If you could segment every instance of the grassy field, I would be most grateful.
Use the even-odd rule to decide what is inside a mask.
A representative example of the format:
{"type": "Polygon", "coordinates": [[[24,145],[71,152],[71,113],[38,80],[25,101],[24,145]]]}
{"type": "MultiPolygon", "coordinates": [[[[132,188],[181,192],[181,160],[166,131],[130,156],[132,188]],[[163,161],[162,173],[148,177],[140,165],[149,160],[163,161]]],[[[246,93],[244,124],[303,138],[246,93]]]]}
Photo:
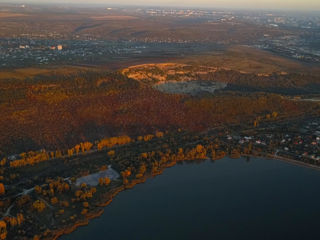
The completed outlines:
{"type": "MultiPolygon", "coordinates": [[[[9,79],[24,80],[27,78],[31,78],[38,75],[43,75],[47,76],[54,75],[67,75],[79,72],[80,71],[86,71],[90,69],[88,67],[68,66],[50,66],[52,67],[40,68],[41,67],[35,68],[37,67],[31,68],[23,68],[8,70],[0,70],[0,81],[5,79],[9,79]]],[[[95,68],[90,68],[91,71],[95,68]]]]}
{"type": "Polygon", "coordinates": [[[269,74],[275,72],[306,72],[306,71],[320,74],[319,66],[313,66],[303,65],[302,63],[279,56],[277,56],[268,52],[251,47],[247,46],[233,46],[228,49],[224,52],[219,53],[205,54],[197,56],[193,56],[185,58],[180,62],[190,64],[195,64],[213,66],[227,68],[237,71],[240,71],[248,73],[263,74],[269,74]]]}

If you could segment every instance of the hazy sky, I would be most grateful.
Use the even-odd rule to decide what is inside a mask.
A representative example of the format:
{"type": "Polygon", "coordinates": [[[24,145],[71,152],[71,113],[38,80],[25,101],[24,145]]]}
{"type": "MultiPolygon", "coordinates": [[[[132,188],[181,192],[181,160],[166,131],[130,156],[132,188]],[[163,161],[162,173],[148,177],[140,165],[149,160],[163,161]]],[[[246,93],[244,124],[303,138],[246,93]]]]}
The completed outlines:
{"type": "MultiPolygon", "coordinates": [[[[216,8],[220,7],[227,8],[241,8],[276,9],[280,9],[313,10],[320,10],[320,0],[23,0],[16,0],[19,2],[29,3],[36,2],[51,3],[55,2],[68,3],[83,3],[87,4],[94,3],[114,4],[131,5],[143,5],[166,6],[182,6],[207,7],[216,8]]],[[[11,1],[5,0],[0,0],[0,2],[9,2],[11,1]]]]}

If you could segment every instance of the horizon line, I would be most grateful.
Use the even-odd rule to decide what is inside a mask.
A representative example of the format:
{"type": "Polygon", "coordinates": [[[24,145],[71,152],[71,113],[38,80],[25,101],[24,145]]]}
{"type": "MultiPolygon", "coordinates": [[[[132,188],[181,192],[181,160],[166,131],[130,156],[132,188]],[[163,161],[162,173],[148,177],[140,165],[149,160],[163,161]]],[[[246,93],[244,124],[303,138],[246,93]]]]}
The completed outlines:
{"type": "Polygon", "coordinates": [[[311,9],[305,8],[307,9],[295,8],[269,8],[263,7],[259,8],[253,7],[252,8],[235,6],[236,7],[224,6],[219,6],[199,5],[194,5],[192,4],[187,6],[183,6],[178,4],[165,4],[161,5],[153,4],[136,4],[114,3],[101,3],[95,2],[91,3],[77,2],[68,2],[59,0],[55,0],[50,2],[45,2],[36,0],[29,2],[18,0],[13,0],[9,2],[8,0],[2,1],[0,0],[0,4],[17,5],[15,4],[26,5],[35,5],[66,6],[71,7],[73,6],[93,8],[98,6],[113,7],[125,8],[126,7],[131,8],[135,7],[136,8],[144,8],[148,7],[159,8],[171,8],[188,9],[192,8],[193,9],[203,9],[230,10],[255,11],[272,11],[287,12],[285,11],[292,12],[320,12],[320,9],[311,9]]]}

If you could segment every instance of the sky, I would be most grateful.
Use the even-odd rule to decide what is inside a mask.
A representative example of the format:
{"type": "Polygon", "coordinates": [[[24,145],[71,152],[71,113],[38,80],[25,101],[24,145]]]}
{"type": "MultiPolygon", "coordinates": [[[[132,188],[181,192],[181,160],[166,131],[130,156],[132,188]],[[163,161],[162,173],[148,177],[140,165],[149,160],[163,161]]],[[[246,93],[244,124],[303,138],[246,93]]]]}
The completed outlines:
{"type": "MultiPolygon", "coordinates": [[[[292,10],[311,10],[320,11],[320,0],[16,0],[17,2],[30,3],[40,2],[43,3],[52,3],[56,2],[65,3],[72,3],[91,4],[95,3],[115,5],[116,4],[127,5],[166,6],[189,7],[199,7],[222,8],[233,8],[256,9],[269,9],[292,10]]],[[[0,0],[0,2],[8,2],[8,0],[0,0]]]]}

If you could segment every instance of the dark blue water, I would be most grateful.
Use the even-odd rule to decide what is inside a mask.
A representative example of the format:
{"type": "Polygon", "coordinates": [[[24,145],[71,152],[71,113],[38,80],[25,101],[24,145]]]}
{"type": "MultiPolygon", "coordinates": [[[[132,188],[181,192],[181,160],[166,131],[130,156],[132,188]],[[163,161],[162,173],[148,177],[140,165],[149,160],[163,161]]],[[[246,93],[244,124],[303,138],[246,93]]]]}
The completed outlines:
{"type": "Polygon", "coordinates": [[[79,228],[69,235],[63,236],[63,240],[80,240],[84,239],[101,240],[144,240],[235,239],[255,239],[259,240],[264,239],[300,239],[320,239],[320,171],[292,165],[275,160],[253,159],[248,163],[243,159],[230,159],[226,158],[213,163],[209,161],[199,164],[188,164],[178,165],[165,170],[163,174],[118,195],[110,205],[106,207],[103,215],[99,218],[92,220],[88,226],[79,228]]]}

